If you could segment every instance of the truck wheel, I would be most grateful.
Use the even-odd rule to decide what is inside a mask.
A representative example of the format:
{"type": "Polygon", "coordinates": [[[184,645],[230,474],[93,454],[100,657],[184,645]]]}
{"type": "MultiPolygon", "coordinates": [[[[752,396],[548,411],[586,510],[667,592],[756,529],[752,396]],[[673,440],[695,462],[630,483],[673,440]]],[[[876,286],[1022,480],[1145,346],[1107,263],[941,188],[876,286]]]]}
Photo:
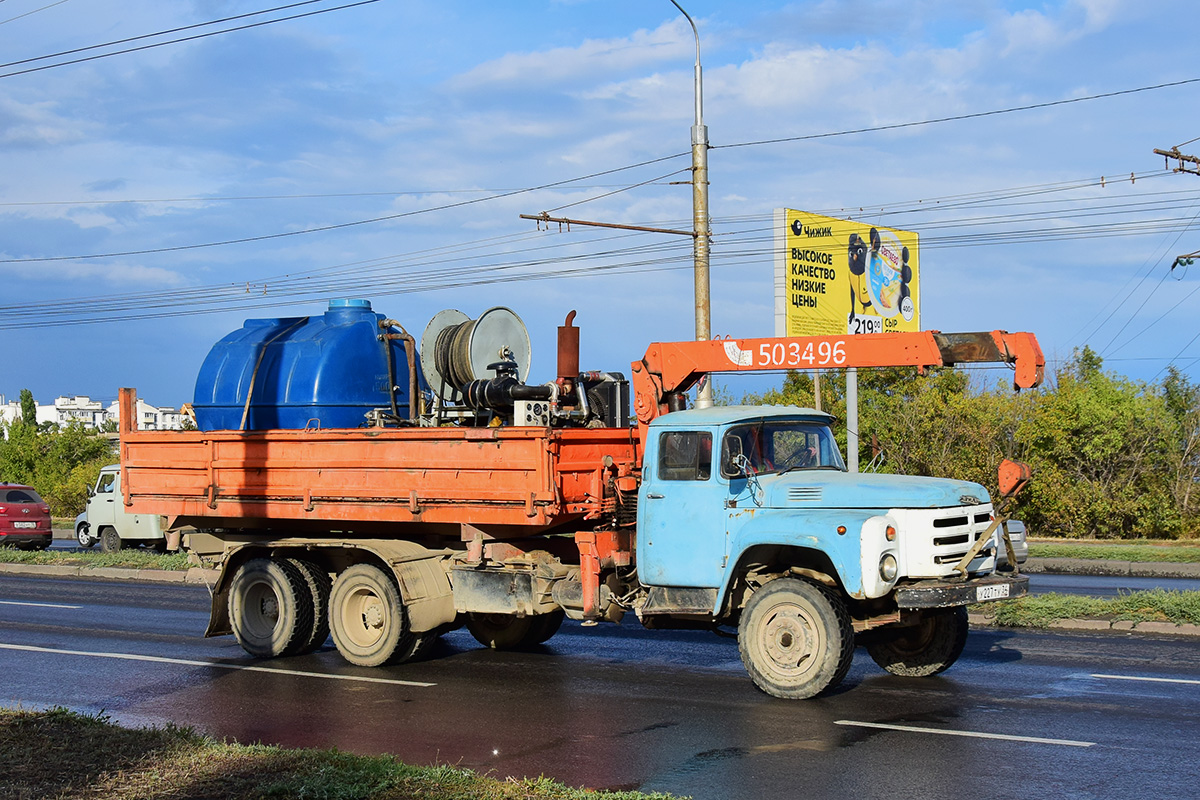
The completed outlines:
{"type": "Polygon", "coordinates": [[[249,655],[266,658],[295,655],[307,643],[313,628],[313,601],[304,577],[296,567],[287,560],[276,558],[256,558],[248,561],[239,568],[230,586],[228,611],[232,629],[240,645],[249,655]]]}
{"type": "Polygon", "coordinates": [[[805,580],[793,578],[780,578],[771,581],[752,594],[741,616],[738,632],[739,649],[746,670],[759,688],[770,695],[788,699],[809,698],[838,685],[848,672],[853,657],[854,643],[852,623],[844,603],[829,591],[805,580]]]}
{"type": "Polygon", "coordinates": [[[97,544],[98,540],[90,535],[90,527],[87,523],[83,523],[76,529],[76,538],[80,546],[86,548],[92,548],[97,544]]]}
{"type": "Polygon", "coordinates": [[[360,564],[347,569],[333,582],[329,618],[331,633],[338,650],[347,661],[358,666],[378,666],[413,657],[416,649],[414,638],[407,628],[401,595],[395,581],[380,569],[372,565],[360,564]]]}
{"type": "Polygon", "coordinates": [[[313,601],[313,623],[311,631],[305,643],[301,646],[299,653],[305,654],[317,651],[325,642],[330,635],[328,609],[332,583],[328,573],[320,566],[309,560],[297,558],[288,558],[287,561],[297,568],[304,578],[313,601]]]}
{"type": "Polygon", "coordinates": [[[519,617],[514,614],[492,614],[472,613],[468,614],[466,628],[479,643],[496,650],[518,650],[533,647],[544,642],[556,633],[563,620],[563,614],[561,610],[550,614],[519,617]]]}
{"type": "Polygon", "coordinates": [[[557,633],[563,623],[565,616],[564,612],[560,608],[548,614],[539,615],[534,619],[536,620],[535,631],[536,639],[534,644],[541,644],[547,641],[557,633]]]}
{"type": "Polygon", "coordinates": [[[866,645],[869,655],[882,668],[895,675],[914,677],[923,677],[938,674],[950,667],[961,656],[969,630],[967,609],[964,605],[926,613],[918,625],[899,628],[894,630],[882,629],[875,632],[875,639],[866,645]]]}
{"type": "Polygon", "coordinates": [[[100,533],[100,542],[102,551],[106,553],[111,553],[118,552],[124,547],[124,543],[115,528],[109,527],[104,527],[100,533]]]}

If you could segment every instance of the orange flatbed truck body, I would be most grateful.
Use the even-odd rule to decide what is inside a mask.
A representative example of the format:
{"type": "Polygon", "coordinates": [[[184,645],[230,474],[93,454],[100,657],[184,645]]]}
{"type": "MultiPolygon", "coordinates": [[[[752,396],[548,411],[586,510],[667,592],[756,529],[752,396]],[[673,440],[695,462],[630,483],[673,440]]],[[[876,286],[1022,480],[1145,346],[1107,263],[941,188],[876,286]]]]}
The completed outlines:
{"type": "MultiPolygon", "coordinates": [[[[525,537],[568,527],[604,512],[604,470],[628,473],[640,458],[635,429],[557,429],[523,427],[443,428],[235,431],[122,431],[121,456],[125,502],[131,512],[166,515],[172,523],[205,527],[322,529],[377,534],[389,529],[404,535],[409,524],[421,525],[424,533],[440,530],[458,539],[463,524],[479,528],[494,538],[525,537]]],[[[122,403],[133,404],[133,391],[122,390],[122,403]]]]}

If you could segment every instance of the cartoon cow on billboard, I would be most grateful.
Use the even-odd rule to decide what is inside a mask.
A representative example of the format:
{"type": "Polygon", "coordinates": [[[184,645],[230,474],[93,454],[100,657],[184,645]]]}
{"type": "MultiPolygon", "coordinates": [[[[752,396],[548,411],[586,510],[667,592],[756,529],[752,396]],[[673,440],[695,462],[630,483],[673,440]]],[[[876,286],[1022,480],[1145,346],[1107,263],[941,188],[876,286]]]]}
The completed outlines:
{"type": "Polygon", "coordinates": [[[852,331],[856,316],[865,315],[869,308],[880,317],[891,318],[900,313],[908,320],[913,316],[913,302],[904,303],[911,295],[910,282],[914,274],[909,264],[910,253],[908,246],[902,246],[893,233],[886,231],[882,234],[873,226],[869,232],[869,243],[856,233],[851,233],[848,242],[848,264],[851,275],[849,326],[852,331]]]}

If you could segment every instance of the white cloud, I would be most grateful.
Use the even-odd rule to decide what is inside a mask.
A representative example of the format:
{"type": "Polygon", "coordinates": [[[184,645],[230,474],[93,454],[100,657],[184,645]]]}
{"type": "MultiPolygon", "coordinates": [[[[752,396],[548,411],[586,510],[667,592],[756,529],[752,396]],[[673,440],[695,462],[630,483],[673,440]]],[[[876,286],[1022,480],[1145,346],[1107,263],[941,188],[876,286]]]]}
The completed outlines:
{"type": "Polygon", "coordinates": [[[652,31],[638,30],[629,36],[609,39],[589,39],[574,47],[561,47],[529,53],[509,53],[497,59],[482,63],[453,79],[450,83],[451,90],[467,91],[497,87],[531,89],[539,86],[556,85],[599,74],[614,74],[666,61],[686,60],[694,50],[694,39],[686,22],[681,19],[667,22],[652,31]]]}
{"type": "Polygon", "coordinates": [[[179,287],[189,284],[188,278],[173,270],[124,262],[62,262],[0,265],[0,273],[17,278],[48,280],[52,282],[69,282],[76,285],[76,295],[86,295],[88,288],[105,291],[114,288],[130,289],[137,291],[179,287]]]}

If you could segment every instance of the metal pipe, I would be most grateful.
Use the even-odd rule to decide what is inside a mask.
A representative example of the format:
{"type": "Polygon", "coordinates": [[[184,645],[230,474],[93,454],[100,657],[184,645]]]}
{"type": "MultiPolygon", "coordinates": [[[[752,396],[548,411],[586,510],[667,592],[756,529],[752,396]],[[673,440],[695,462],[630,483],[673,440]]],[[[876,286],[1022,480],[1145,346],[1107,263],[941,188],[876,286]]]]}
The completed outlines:
{"type": "Polygon", "coordinates": [[[577,312],[573,310],[567,314],[564,325],[558,327],[558,378],[563,384],[565,391],[571,391],[579,373],[580,329],[572,325],[577,312]]]}
{"type": "MultiPolygon", "coordinates": [[[[379,327],[386,332],[382,336],[386,343],[396,339],[402,340],[405,351],[408,371],[409,375],[408,416],[409,421],[418,420],[419,412],[417,397],[419,393],[419,387],[415,349],[415,340],[398,321],[391,319],[379,321],[379,327]],[[400,334],[386,333],[387,329],[393,327],[400,329],[400,334]]],[[[386,350],[389,372],[389,381],[392,385],[390,390],[393,415],[398,417],[398,409],[395,402],[394,368],[389,345],[386,350]]]]}

